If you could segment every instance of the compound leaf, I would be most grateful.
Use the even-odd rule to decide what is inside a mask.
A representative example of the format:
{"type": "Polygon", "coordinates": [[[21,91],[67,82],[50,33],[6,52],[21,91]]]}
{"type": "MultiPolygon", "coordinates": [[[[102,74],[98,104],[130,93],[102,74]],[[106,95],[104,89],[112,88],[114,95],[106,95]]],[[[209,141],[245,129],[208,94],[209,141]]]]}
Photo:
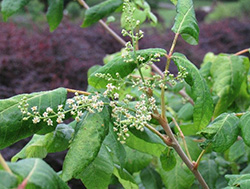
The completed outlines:
{"type": "Polygon", "coordinates": [[[123,1],[121,0],[107,0],[105,1],[100,3],[94,6],[89,8],[85,13],[85,17],[84,21],[82,25],[82,27],[87,27],[97,22],[101,19],[108,16],[116,10],[121,4],[122,6],[123,1]]]}
{"type": "Polygon", "coordinates": [[[50,132],[56,128],[54,127],[48,126],[46,122],[41,122],[35,125],[33,123],[31,119],[24,121],[22,113],[18,107],[21,100],[24,96],[27,97],[27,101],[29,105],[29,109],[34,106],[37,106],[40,114],[41,114],[45,111],[47,107],[51,107],[56,112],[58,105],[65,103],[67,95],[67,90],[63,88],[59,88],[52,91],[39,92],[35,93],[18,95],[7,99],[0,100],[0,150],[20,140],[30,136],[35,133],[39,132],[46,133],[50,132]]]}
{"type": "MultiPolygon", "coordinates": [[[[110,83],[110,81],[104,79],[96,76],[97,73],[104,74],[108,74],[108,73],[114,78],[116,78],[116,73],[120,73],[118,74],[123,78],[133,72],[133,71],[136,67],[137,66],[135,62],[125,62],[123,58],[120,56],[118,56],[113,59],[102,67],[97,70],[93,73],[92,73],[88,79],[88,84],[98,89],[101,88],[105,88],[108,83],[110,83]]],[[[157,53],[159,53],[160,56],[162,56],[167,53],[166,52],[164,49],[154,48],[152,49],[148,49],[140,50],[136,51],[136,54],[142,56],[144,59],[143,63],[144,62],[148,61],[150,57],[151,56],[157,53]]]]}
{"type": "Polygon", "coordinates": [[[193,118],[193,123],[196,130],[197,131],[198,131],[207,126],[208,122],[209,123],[213,113],[213,101],[207,85],[204,79],[200,74],[198,69],[183,55],[179,53],[174,53],[172,57],[172,58],[176,65],[180,68],[180,66],[184,67],[188,73],[185,79],[186,82],[190,85],[192,89],[192,93],[194,97],[194,101],[193,118]]]}
{"type": "Polygon", "coordinates": [[[234,115],[235,114],[230,114],[224,113],[219,116],[211,123],[199,133],[203,135],[204,137],[208,139],[207,143],[211,144],[212,149],[217,152],[222,152],[228,149],[237,139],[237,137],[239,133],[239,128],[238,126],[239,122],[239,118],[234,115]]]}
{"type": "Polygon", "coordinates": [[[63,12],[64,0],[48,0],[48,5],[49,5],[47,13],[46,12],[47,19],[50,29],[51,32],[55,30],[59,25],[63,17],[63,12]]]}
{"type": "Polygon", "coordinates": [[[224,54],[219,54],[215,59],[211,67],[211,74],[214,81],[213,87],[212,87],[214,92],[219,96],[219,100],[216,105],[215,108],[214,113],[214,117],[216,117],[227,110],[227,109],[233,102],[239,93],[242,84],[247,75],[249,67],[249,61],[246,61],[246,58],[241,56],[230,55],[224,54]]]}
{"type": "Polygon", "coordinates": [[[59,124],[54,131],[45,135],[37,135],[35,134],[28,144],[18,153],[13,157],[12,156],[12,161],[16,161],[21,158],[21,159],[35,157],[39,158],[43,158],[47,156],[48,153],[52,153],[62,151],[67,149],[70,141],[73,136],[74,132],[74,129],[69,125],[63,124],[59,124]]]}
{"type": "Polygon", "coordinates": [[[101,113],[86,114],[86,116],[77,124],[78,130],[70,146],[70,148],[65,158],[63,165],[62,180],[67,181],[72,178],[76,178],[79,174],[83,172],[90,163],[94,161],[100,149],[102,144],[105,137],[108,133],[109,123],[109,118],[110,116],[107,107],[105,107],[101,113]]]}
{"type": "Polygon", "coordinates": [[[5,20],[6,22],[9,17],[17,12],[23,7],[28,4],[30,0],[3,0],[1,4],[1,11],[3,16],[4,22],[5,20]]]}
{"type": "Polygon", "coordinates": [[[199,40],[199,29],[195,15],[195,13],[192,0],[178,0],[176,8],[177,8],[177,14],[175,18],[175,23],[172,29],[172,31],[176,33],[177,34],[181,34],[182,38],[188,43],[192,45],[197,45],[199,40]]]}
{"type": "Polygon", "coordinates": [[[110,178],[111,178],[113,172],[114,166],[111,155],[109,153],[105,145],[102,145],[102,146],[97,156],[93,162],[79,175],[78,174],[78,178],[82,180],[82,181],[86,187],[92,189],[90,188],[103,189],[107,188],[110,182],[110,178]]]}
{"type": "Polygon", "coordinates": [[[54,188],[67,189],[69,188],[61,179],[53,169],[46,163],[42,160],[41,159],[29,158],[31,159],[27,159],[21,160],[15,163],[10,163],[9,166],[13,173],[19,176],[23,179],[27,178],[29,174],[29,176],[28,183],[26,187],[27,188],[54,188]]]}

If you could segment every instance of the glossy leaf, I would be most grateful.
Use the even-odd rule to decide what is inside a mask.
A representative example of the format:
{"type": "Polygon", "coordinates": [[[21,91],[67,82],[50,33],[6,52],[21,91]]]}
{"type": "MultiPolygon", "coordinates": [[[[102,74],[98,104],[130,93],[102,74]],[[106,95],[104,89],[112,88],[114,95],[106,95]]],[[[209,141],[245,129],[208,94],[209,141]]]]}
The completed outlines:
{"type": "Polygon", "coordinates": [[[171,170],[170,171],[166,171],[160,167],[161,168],[157,170],[161,176],[163,182],[166,187],[166,188],[185,189],[190,188],[194,181],[194,177],[195,178],[190,170],[183,164],[181,159],[178,156],[176,166],[171,170]]]}
{"type": "Polygon", "coordinates": [[[34,106],[38,106],[38,110],[41,114],[47,109],[45,108],[50,107],[56,111],[58,105],[66,103],[67,92],[65,88],[61,88],[51,91],[39,92],[35,93],[18,95],[7,99],[0,100],[0,150],[20,140],[30,136],[38,132],[47,133],[53,131],[55,127],[48,126],[46,122],[41,122],[37,124],[33,124],[31,119],[27,120],[28,121],[23,121],[23,115],[18,107],[19,103],[24,96],[26,96],[28,100],[27,101],[29,105],[29,109],[34,106]]]}
{"type": "Polygon", "coordinates": [[[182,38],[188,43],[192,45],[197,45],[199,41],[199,29],[195,15],[195,13],[192,0],[178,0],[176,8],[177,8],[177,14],[175,18],[175,23],[172,29],[172,31],[176,33],[177,34],[181,34],[182,38]]]}
{"type": "Polygon", "coordinates": [[[205,141],[211,145],[212,149],[217,152],[222,152],[228,149],[237,139],[237,137],[239,133],[239,126],[238,128],[239,122],[239,118],[234,115],[235,114],[230,114],[224,113],[218,117],[211,123],[199,133],[209,140],[205,141]]]}
{"type": "Polygon", "coordinates": [[[0,171],[0,187],[1,189],[5,189],[16,188],[18,184],[18,180],[16,176],[12,174],[11,174],[8,172],[1,170],[0,171]]]}
{"type": "Polygon", "coordinates": [[[167,150],[163,150],[165,151],[161,154],[160,158],[161,166],[165,171],[169,171],[173,169],[174,168],[176,164],[176,160],[175,155],[173,149],[172,149],[168,147],[168,148],[165,149],[167,150]]]}
{"type": "Polygon", "coordinates": [[[122,5],[123,1],[121,0],[107,0],[105,1],[100,3],[94,6],[89,8],[85,13],[85,17],[84,21],[82,25],[82,27],[87,27],[97,22],[101,19],[108,16],[115,11],[118,7],[122,5]]]}
{"type": "Polygon", "coordinates": [[[21,160],[15,163],[10,163],[9,166],[13,173],[21,177],[23,179],[22,180],[29,176],[28,183],[26,187],[27,188],[56,188],[65,189],[69,188],[61,179],[53,169],[46,163],[42,160],[40,159],[36,159],[30,158],[32,159],[27,159],[21,160]]]}
{"type": "Polygon", "coordinates": [[[241,56],[230,55],[224,54],[220,54],[220,55],[216,57],[211,67],[211,74],[214,81],[213,87],[213,91],[219,96],[219,100],[216,105],[215,108],[214,113],[214,117],[216,117],[227,110],[227,109],[233,102],[239,93],[242,83],[247,76],[248,71],[249,67],[249,61],[245,61],[247,60],[241,56]]]}
{"type": "Polygon", "coordinates": [[[240,119],[240,122],[241,134],[245,144],[249,146],[250,146],[250,112],[245,113],[240,119]]]}
{"type": "Polygon", "coordinates": [[[130,132],[128,132],[130,136],[128,137],[126,141],[126,145],[141,152],[144,152],[152,155],[155,156],[159,157],[160,156],[162,151],[165,149],[166,145],[164,145],[160,143],[154,143],[148,142],[142,139],[137,137],[133,134],[130,132]]]}
{"type": "Polygon", "coordinates": [[[82,180],[83,184],[88,188],[104,189],[108,187],[113,172],[114,166],[111,155],[109,153],[105,145],[102,145],[102,146],[98,154],[98,155],[92,163],[79,175],[77,177],[82,180]]]}
{"type": "Polygon", "coordinates": [[[54,132],[49,133],[45,135],[34,135],[30,142],[18,153],[13,157],[12,156],[12,161],[16,161],[21,158],[21,159],[28,158],[36,158],[34,157],[40,158],[44,158],[46,157],[48,153],[53,153],[62,151],[67,149],[69,145],[69,143],[72,138],[74,133],[74,129],[68,125],[64,124],[59,124],[56,128],[54,132]]]}
{"type": "Polygon", "coordinates": [[[112,124],[110,122],[109,127],[109,133],[105,139],[103,143],[109,150],[109,154],[110,153],[112,157],[114,162],[122,167],[124,167],[126,158],[126,152],[124,146],[117,140],[117,136],[116,133],[114,133],[112,124]]]}
{"type": "Polygon", "coordinates": [[[209,188],[215,188],[216,180],[217,180],[219,176],[218,172],[218,168],[216,162],[214,160],[208,159],[210,160],[205,160],[200,162],[198,169],[206,182],[208,184],[209,188]]]}
{"type": "Polygon", "coordinates": [[[48,0],[48,10],[46,14],[48,23],[50,28],[50,30],[51,32],[55,30],[59,25],[63,17],[63,12],[64,0],[48,0]]]}
{"type": "MultiPolygon", "coordinates": [[[[110,82],[102,78],[98,77],[95,75],[96,73],[107,74],[109,73],[113,78],[116,78],[116,73],[119,73],[122,78],[126,77],[128,75],[133,72],[133,71],[136,67],[136,63],[134,62],[128,62],[130,63],[125,62],[123,58],[120,56],[121,57],[116,57],[93,73],[92,73],[88,79],[88,83],[94,87],[98,89],[99,88],[105,88],[108,83],[110,83],[110,82]]],[[[155,48],[152,49],[148,49],[140,50],[136,51],[136,54],[141,56],[145,58],[144,62],[148,61],[149,60],[149,56],[158,53],[162,56],[167,52],[163,49],[155,48]]]]}
{"type": "Polygon", "coordinates": [[[132,176],[133,175],[131,175],[123,168],[122,170],[119,166],[115,166],[115,168],[113,174],[117,177],[119,181],[122,185],[124,188],[129,189],[139,189],[139,188],[132,176]]]}
{"type": "Polygon", "coordinates": [[[151,161],[153,157],[150,155],[146,153],[140,152],[136,150],[129,147],[125,146],[126,154],[126,160],[125,167],[124,167],[129,173],[133,174],[134,172],[138,172],[144,168],[148,166],[148,165],[151,161]]]}
{"type": "Polygon", "coordinates": [[[3,0],[1,4],[1,12],[3,16],[4,21],[8,21],[7,20],[9,17],[17,12],[22,8],[29,3],[30,0],[3,0]]]}
{"type": "Polygon", "coordinates": [[[78,176],[81,172],[85,170],[88,165],[93,162],[97,155],[100,149],[102,144],[105,137],[108,133],[109,121],[109,117],[110,117],[108,109],[105,107],[101,113],[86,114],[86,116],[77,124],[78,130],[70,146],[70,148],[65,158],[63,165],[62,180],[67,181],[78,176]]]}
{"type": "Polygon", "coordinates": [[[162,181],[160,176],[159,173],[157,173],[154,169],[150,167],[148,167],[144,168],[140,173],[140,176],[142,183],[145,188],[146,189],[158,189],[162,188],[162,181]]]}
{"type": "Polygon", "coordinates": [[[177,66],[179,67],[181,66],[185,68],[188,73],[186,78],[185,79],[185,80],[191,87],[194,98],[194,104],[195,102],[193,113],[193,123],[196,130],[197,131],[198,131],[207,126],[208,122],[209,123],[213,113],[213,101],[207,85],[204,79],[200,74],[197,68],[183,55],[179,53],[174,53],[172,57],[172,58],[177,66]]]}

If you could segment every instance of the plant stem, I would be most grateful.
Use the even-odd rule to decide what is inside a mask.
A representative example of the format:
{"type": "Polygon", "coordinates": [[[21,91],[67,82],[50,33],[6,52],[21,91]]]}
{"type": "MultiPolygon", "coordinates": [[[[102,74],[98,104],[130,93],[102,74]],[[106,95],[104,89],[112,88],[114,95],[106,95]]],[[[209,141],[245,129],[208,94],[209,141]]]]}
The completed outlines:
{"type": "Polygon", "coordinates": [[[197,169],[201,160],[202,156],[205,154],[206,150],[207,149],[203,149],[196,161],[195,164],[194,170],[195,169],[197,169]]]}
{"type": "Polygon", "coordinates": [[[66,88],[67,92],[73,93],[77,93],[80,94],[87,95],[87,96],[91,94],[91,93],[83,91],[72,89],[66,88]]]}
{"type": "Polygon", "coordinates": [[[166,120],[165,120],[161,118],[158,120],[161,125],[164,129],[166,133],[172,141],[171,147],[173,147],[183,161],[192,172],[195,176],[196,178],[204,189],[209,189],[209,188],[199,171],[196,169],[194,169],[194,165],[193,164],[186,155],[182,149],[170,128],[170,127],[166,121],[166,120]]]}
{"type": "Polygon", "coordinates": [[[1,154],[0,152],[0,164],[2,165],[3,169],[11,174],[13,174],[10,168],[9,167],[1,154]]]}
{"type": "Polygon", "coordinates": [[[250,50],[250,48],[248,48],[243,50],[242,50],[234,54],[234,55],[238,55],[236,56],[249,52],[250,50]]]}
{"type": "Polygon", "coordinates": [[[192,159],[188,149],[184,134],[183,133],[177,122],[173,116],[172,119],[179,132],[183,142],[184,147],[188,157],[190,160],[191,162],[192,160],[192,159]]]}
{"type": "Polygon", "coordinates": [[[167,141],[166,142],[167,138],[166,137],[153,127],[147,123],[145,125],[146,127],[157,135],[166,143],[167,141]]]}

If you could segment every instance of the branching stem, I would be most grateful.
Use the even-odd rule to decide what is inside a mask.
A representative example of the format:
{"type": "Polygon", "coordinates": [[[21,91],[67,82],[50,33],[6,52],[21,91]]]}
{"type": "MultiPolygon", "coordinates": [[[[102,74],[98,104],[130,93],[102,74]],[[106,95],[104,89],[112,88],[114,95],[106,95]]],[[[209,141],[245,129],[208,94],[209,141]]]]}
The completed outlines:
{"type": "Polygon", "coordinates": [[[190,155],[187,144],[185,138],[185,137],[180,127],[174,117],[172,117],[172,119],[179,132],[183,142],[184,148],[186,152],[188,157],[190,160],[191,162],[192,160],[191,155],[190,155]]]}
{"type": "Polygon", "coordinates": [[[11,174],[13,174],[10,168],[9,167],[1,154],[0,152],[0,164],[2,165],[3,169],[11,174]]]}
{"type": "Polygon", "coordinates": [[[206,151],[206,149],[202,150],[202,151],[197,159],[195,163],[194,169],[196,169],[196,171],[198,167],[202,157],[205,153],[206,151]]]}
{"type": "Polygon", "coordinates": [[[67,88],[67,90],[66,88],[67,92],[72,93],[76,93],[84,95],[88,95],[87,96],[91,94],[91,93],[83,91],[72,89],[67,88]]]}

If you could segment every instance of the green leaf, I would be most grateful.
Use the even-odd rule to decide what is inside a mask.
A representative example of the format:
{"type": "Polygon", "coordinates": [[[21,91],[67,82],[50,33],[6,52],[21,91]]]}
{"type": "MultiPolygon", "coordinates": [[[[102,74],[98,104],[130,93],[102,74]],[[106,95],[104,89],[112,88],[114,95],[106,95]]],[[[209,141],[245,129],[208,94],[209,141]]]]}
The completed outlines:
{"type": "Polygon", "coordinates": [[[126,162],[124,167],[129,173],[133,174],[134,172],[138,172],[144,168],[148,166],[148,165],[151,161],[153,157],[150,155],[146,153],[140,152],[136,150],[129,148],[131,147],[125,146],[126,154],[126,162]]]}
{"type": "Polygon", "coordinates": [[[199,29],[195,15],[195,13],[192,0],[178,0],[177,5],[177,14],[175,18],[175,23],[172,29],[173,32],[177,34],[181,34],[182,38],[188,43],[192,45],[197,45],[199,41],[199,29]]]}
{"type": "Polygon", "coordinates": [[[30,0],[3,0],[1,4],[1,11],[3,16],[3,20],[6,21],[9,17],[17,12],[23,7],[28,4],[30,0]]]}
{"type": "Polygon", "coordinates": [[[161,166],[165,171],[169,171],[173,169],[174,168],[176,164],[176,160],[174,152],[172,148],[167,147],[165,151],[161,154],[160,158],[161,166]]]}
{"type": "Polygon", "coordinates": [[[155,156],[159,157],[160,156],[162,151],[165,149],[166,145],[164,143],[164,145],[160,143],[154,143],[148,142],[142,139],[137,137],[132,133],[130,131],[128,132],[130,136],[128,137],[126,141],[126,145],[141,152],[144,152],[152,155],[155,156]]]}
{"type": "Polygon", "coordinates": [[[104,189],[108,187],[114,168],[114,166],[111,155],[109,153],[105,145],[102,145],[102,146],[98,154],[98,155],[92,163],[79,175],[77,177],[82,180],[83,184],[88,188],[104,189]]]}
{"type": "Polygon", "coordinates": [[[110,116],[107,107],[104,107],[103,111],[100,113],[88,114],[77,124],[78,130],[73,141],[72,142],[69,150],[65,158],[63,165],[62,180],[67,181],[78,176],[81,172],[85,170],[88,165],[93,162],[97,155],[100,149],[102,144],[105,137],[108,133],[109,121],[110,116]]]}
{"type": "Polygon", "coordinates": [[[250,112],[246,112],[240,119],[240,123],[241,135],[243,139],[245,144],[249,146],[250,146],[250,112]]]}
{"type": "Polygon", "coordinates": [[[148,167],[144,168],[140,173],[140,176],[142,183],[145,188],[146,189],[158,189],[162,188],[162,181],[160,176],[154,169],[150,167],[148,167]]]}
{"type": "Polygon", "coordinates": [[[32,159],[27,159],[21,160],[15,163],[12,163],[8,164],[13,173],[19,176],[23,179],[24,179],[29,176],[28,183],[26,187],[27,188],[56,188],[65,189],[69,188],[61,179],[53,169],[46,163],[42,160],[40,159],[36,159],[30,158],[32,159]]]}
{"type": "Polygon", "coordinates": [[[100,3],[94,6],[89,8],[85,13],[85,17],[84,21],[82,25],[82,27],[87,27],[97,22],[101,19],[108,16],[115,11],[118,7],[122,5],[123,1],[121,0],[107,0],[105,1],[100,3]]]}
{"type": "MultiPolygon", "coordinates": [[[[133,71],[137,66],[135,62],[128,62],[130,63],[125,62],[123,58],[120,56],[121,57],[116,57],[102,67],[97,70],[93,73],[92,73],[88,79],[88,83],[94,87],[98,89],[101,88],[105,88],[108,83],[110,83],[110,81],[108,81],[102,78],[96,76],[96,73],[107,74],[109,73],[113,78],[116,78],[116,73],[120,73],[118,74],[123,78],[133,72],[133,71]]],[[[146,59],[142,62],[146,62],[149,61],[150,56],[155,54],[158,53],[162,56],[167,53],[166,52],[164,49],[156,48],[151,48],[153,49],[148,49],[140,50],[136,51],[136,54],[141,56],[145,58],[146,59]]],[[[131,54],[133,55],[132,51],[131,54]]]]}
{"type": "Polygon", "coordinates": [[[110,153],[113,158],[113,160],[114,162],[122,167],[124,167],[126,158],[126,152],[124,147],[117,139],[117,135],[114,133],[112,124],[110,122],[109,127],[109,133],[105,139],[103,143],[109,150],[110,153]]]}
{"type": "Polygon", "coordinates": [[[242,189],[246,188],[246,189],[250,187],[250,174],[243,174],[241,175],[225,175],[225,178],[229,181],[228,185],[234,187],[232,186],[237,186],[237,189],[240,185],[240,188],[244,188],[242,189]]]}
{"type": "Polygon", "coordinates": [[[177,157],[177,163],[175,167],[171,170],[170,171],[166,171],[160,167],[157,171],[158,171],[161,176],[163,182],[166,187],[166,188],[173,189],[171,188],[180,189],[185,189],[190,188],[194,181],[194,177],[195,178],[191,171],[189,170],[179,157],[177,157]]]}
{"type": "Polygon", "coordinates": [[[49,5],[48,10],[46,14],[47,18],[47,19],[50,29],[51,32],[55,30],[59,25],[63,17],[63,12],[64,0],[48,0],[48,7],[49,5]]]}
{"type": "Polygon", "coordinates": [[[70,127],[70,125],[63,124],[59,124],[56,128],[54,132],[49,133],[45,135],[37,135],[35,134],[29,143],[18,153],[13,157],[12,156],[12,161],[16,161],[21,158],[21,159],[35,157],[40,158],[44,158],[46,157],[48,153],[53,153],[62,151],[67,149],[70,141],[73,136],[74,132],[74,129],[70,127]]]}
{"type": "Polygon", "coordinates": [[[189,103],[188,103],[183,106],[182,107],[178,112],[177,115],[179,120],[180,119],[186,121],[191,120],[193,116],[193,111],[194,107],[189,103]]]}
{"type": "Polygon", "coordinates": [[[214,160],[208,159],[210,160],[205,160],[200,162],[198,169],[206,182],[208,184],[209,188],[215,188],[216,181],[218,178],[219,177],[217,164],[216,164],[214,160]]]}
{"type": "Polygon", "coordinates": [[[198,134],[200,134],[204,135],[203,136],[208,139],[207,142],[212,145],[211,146],[214,151],[218,152],[222,152],[228,149],[237,139],[237,137],[239,133],[239,128],[238,126],[239,122],[239,118],[234,115],[235,114],[229,114],[226,113],[222,114],[218,117],[198,134]]]}
{"type": "Polygon", "coordinates": [[[214,112],[214,117],[216,117],[227,110],[227,109],[233,102],[239,93],[242,83],[247,76],[248,71],[249,67],[249,61],[247,62],[244,57],[240,56],[231,55],[223,54],[219,54],[215,59],[211,67],[211,74],[214,81],[213,88],[213,90],[220,98],[216,105],[214,112]]]}
{"type": "Polygon", "coordinates": [[[194,104],[193,116],[193,120],[194,128],[198,131],[207,126],[208,122],[209,123],[213,113],[213,101],[207,85],[204,79],[200,74],[198,69],[183,55],[179,53],[174,53],[172,57],[175,63],[178,67],[178,68],[181,66],[185,68],[188,73],[185,79],[186,82],[191,86],[194,99],[193,98],[195,105],[194,104]]]}
{"type": "Polygon", "coordinates": [[[129,189],[139,189],[138,185],[136,183],[133,178],[124,168],[122,170],[119,166],[115,166],[115,168],[113,174],[117,177],[119,181],[123,186],[124,188],[129,189]]]}
{"type": "Polygon", "coordinates": [[[20,140],[30,136],[37,132],[46,133],[53,131],[55,127],[48,126],[46,122],[41,122],[37,124],[33,124],[32,120],[23,121],[23,115],[18,107],[19,103],[24,96],[27,96],[27,101],[29,105],[29,109],[34,106],[37,106],[40,114],[41,114],[45,111],[47,107],[50,107],[56,111],[58,105],[65,103],[67,95],[67,90],[63,88],[59,88],[52,91],[39,92],[35,93],[18,95],[7,99],[0,100],[0,150],[20,140]]]}
{"type": "Polygon", "coordinates": [[[228,157],[229,161],[234,162],[238,159],[246,154],[246,149],[245,149],[246,147],[243,141],[244,140],[238,140],[229,148],[228,157]]]}
{"type": "Polygon", "coordinates": [[[12,174],[11,174],[8,172],[1,170],[0,171],[0,188],[3,189],[16,188],[18,184],[18,181],[16,176],[12,174]]]}
{"type": "MultiPolygon", "coordinates": [[[[199,146],[197,142],[194,141],[194,138],[186,136],[185,137],[186,142],[191,158],[194,160],[196,160],[199,156],[202,150],[199,146]]],[[[184,150],[185,150],[183,142],[183,140],[179,140],[179,142],[181,146],[183,149],[184,150]]]]}

